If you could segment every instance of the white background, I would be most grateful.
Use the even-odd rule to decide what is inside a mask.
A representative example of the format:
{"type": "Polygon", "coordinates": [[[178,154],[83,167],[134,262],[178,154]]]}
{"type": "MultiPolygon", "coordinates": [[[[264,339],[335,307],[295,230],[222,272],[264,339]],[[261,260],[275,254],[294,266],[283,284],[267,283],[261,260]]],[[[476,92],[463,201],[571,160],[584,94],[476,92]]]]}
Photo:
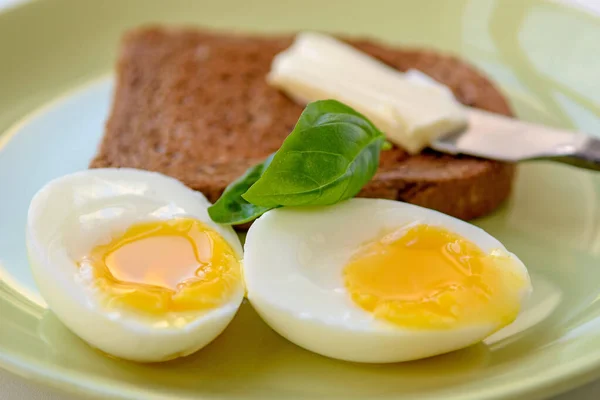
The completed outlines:
{"type": "MultiPolygon", "coordinates": [[[[0,371],[0,400],[81,400],[81,397],[72,396],[66,395],[61,392],[35,384],[1,370],[0,371]]],[[[596,382],[554,398],[550,400],[598,400],[600,397],[600,380],[596,382]]],[[[566,3],[585,9],[591,12],[600,14],[600,0],[549,0],[552,1],[566,3]]],[[[17,3],[26,0],[0,0],[0,9],[11,6],[17,3]]]]}

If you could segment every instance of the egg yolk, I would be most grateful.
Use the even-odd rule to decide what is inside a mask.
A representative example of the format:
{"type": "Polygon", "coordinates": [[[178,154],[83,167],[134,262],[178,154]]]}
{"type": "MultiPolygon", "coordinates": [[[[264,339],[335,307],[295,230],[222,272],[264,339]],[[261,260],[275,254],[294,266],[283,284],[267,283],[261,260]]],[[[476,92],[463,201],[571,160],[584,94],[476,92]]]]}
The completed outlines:
{"type": "Polygon", "coordinates": [[[121,235],[108,243],[97,246],[79,263],[80,267],[91,266],[95,284],[105,295],[110,307],[129,307],[152,314],[163,314],[169,312],[196,311],[206,310],[218,307],[227,301],[238,284],[241,278],[239,261],[234,251],[224,239],[215,231],[198,221],[189,217],[165,221],[141,223],[132,226],[121,235]]]}
{"type": "Polygon", "coordinates": [[[520,308],[521,292],[526,286],[525,278],[517,273],[509,256],[487,254],[463,237],[439,227],[424,225],[417,225],[410,228],[397,231],[362,246],[353,256],[343,271],[345,286],[353,301],[362,308],[370,312],[376,317],[408,328],[421,329],[445,329],[477,323],[499,324],[497,330],[515,320],[520,308]]]}

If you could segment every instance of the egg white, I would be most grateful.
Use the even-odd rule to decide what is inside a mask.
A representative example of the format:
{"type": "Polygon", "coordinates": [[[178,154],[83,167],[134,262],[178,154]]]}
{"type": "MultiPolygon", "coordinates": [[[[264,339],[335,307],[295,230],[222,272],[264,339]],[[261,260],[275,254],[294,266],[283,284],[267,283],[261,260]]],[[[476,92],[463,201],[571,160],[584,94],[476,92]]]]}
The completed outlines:
{"type": "Polygon", "coordinates": [[[28,214],[26,238],[31,267],[37,286],[50,308],[67,327],[91,345],[107,353],[121,358],[145,362],[167,360],[192,353],[203,347],[219,335],[233,318],[244,296],[244,286],[241,280],[227,303],[215,309],[201,313],[150,317],[131,310],[107,309],[101,299],[106,294],[98,293],[86,273],[78,268],[77,262],[96,245],[110,241],[111,237],[125,230],[134,223],[185,217],[195,218],[218,232],[242,259],[242,247],[236,234],[231,228],[216,224],[208,217],[207,208],[211,205],[203,195],[188,188],[178,181],[157,173],[133,169],[112,169],[108,168],[83,171],[61,177],[48,183],[32,199],[28,214]]]}
{"type": "Polygon", "coordinates": [[[342,271],[352,255],[360,245],[381,235],[385,231],[394,230],[409,224],[425,224],[443,227],[468,239],[486,252],[497,250],[510,256],[514,261],[514,270],[522,275],[527,284],[521,295],[522,302],[532,289],[527,269],[516,256],[508,252],[501,243],[481,229],[465,222],[441,213],[420,207],[395,201],[371,199],[353,199],[334,206],[324,207],[282,208],[270,211],[254,222],[247,235],[245,246],[244,272],[248,298],[261,317],[276,331],[299,346],[326,356],[350,361],[378,363],[406,361],[427,357],[459,349],[480,341],[498,329],[498,324],[479,324],[444,330],[423,330],[409,329],[375,318],[352,301],[344,286],[342,271]]]}

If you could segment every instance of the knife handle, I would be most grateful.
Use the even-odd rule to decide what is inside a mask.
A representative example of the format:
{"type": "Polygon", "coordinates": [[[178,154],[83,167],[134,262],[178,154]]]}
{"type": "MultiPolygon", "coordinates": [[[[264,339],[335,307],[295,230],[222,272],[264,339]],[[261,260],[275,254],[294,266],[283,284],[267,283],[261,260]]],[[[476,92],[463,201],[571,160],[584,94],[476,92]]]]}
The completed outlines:
{"type": "Polygon", "coordinates": [[[596,171],[600,171],[600,140],[595,138],[589,137],[584,144],[572,152],[561,155],[557,155],[546,157],[541,157],[538,159],[545,159],[559,162],[571,165],[577,167],[596,171]]]}

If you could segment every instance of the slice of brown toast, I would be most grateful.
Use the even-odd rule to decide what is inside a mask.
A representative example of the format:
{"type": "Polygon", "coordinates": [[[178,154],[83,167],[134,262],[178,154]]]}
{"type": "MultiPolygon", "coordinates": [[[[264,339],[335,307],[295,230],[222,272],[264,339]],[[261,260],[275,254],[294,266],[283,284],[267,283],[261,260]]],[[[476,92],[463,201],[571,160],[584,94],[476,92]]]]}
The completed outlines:
{"type": "MultiPolygon", "coordinates": [[[[293,37],[258,37],[193,30],[147,27],[130,32],[124,36],[117,68],[116,91],[104,138],[90,167],[130,167],[156,171],[175,177],[190,187],[204,193],[211,201],[215,201],[230,182],[277,149],[294,126],[303,108],[265,82],[273,56],[290,45],[293,37]]],[[[429,150],[412,157],[398,147],[382,153],[379,171],[370,183],[365,186],[359,196],[395,199],[435,209],[462,219],[471,219],[489,213],[505,200],[510,192],[514,171],[513,165],[476,158],[449,156],[429,150]]],[[[463,104],[510,116],[510,109],[502,95],[491,82],[470,66],[456,58],[430,51],[393,48],[371,41],[352,39],[349,43],[399,70],[418,69],[450,87],[463,104]]]]}

